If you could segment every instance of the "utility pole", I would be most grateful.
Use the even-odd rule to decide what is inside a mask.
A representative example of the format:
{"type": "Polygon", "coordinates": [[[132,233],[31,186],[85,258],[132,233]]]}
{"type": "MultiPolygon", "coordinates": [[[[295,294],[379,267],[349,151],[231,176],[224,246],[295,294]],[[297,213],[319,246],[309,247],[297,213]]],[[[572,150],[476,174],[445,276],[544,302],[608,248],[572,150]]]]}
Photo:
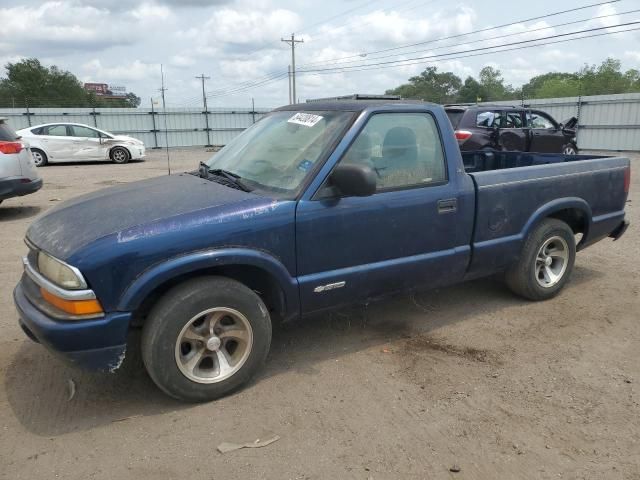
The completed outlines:
{"type": "Polygon", "coordinates": [[[291,74],[291,65],[288,65],[288,86],[289,100],[289,104],[293,104],[292,95],[292,88],[291,79],[292,81],[291,74]]]}
{"type": "Polygon", "coordinates": [[[167,162],[168,174],[171,175],[170,159],[169,148],[168,133],[167,122],[166,107],[165,96],[165,92],[168,88],[165,88],[164,79],[163,66],[164,65],[160,64],[161,76],[161,88],[159,89],[162,95],[163,110],[165,133],[165,140],[166,146],[167,162]]]}
{"type": "Polygon", "coordinates": [[[202,83],[202,91],[204,108],[205,122],[206,127],[207,143],[206,147],[211,147],[210,134],[209,122],[208,115],[207,100],[205,90],[205,81],[211,78],[202,74],[200,76],[196,76],[197,79],[201,79],[202,83]]]}
{"type": "Polygon", "coordinates": [[[303,43],[304,41],[303,39],[297,40],[295,38],[295,34],[292,33],[290,39],[281,38],[281,41],[286,43],[290,45],[291,47],[292,62],[291,65],[291,96],[290,103],[295,103],[296,99],[296,86],[295,77],[296,73],[295,64],[295,43],[303,43]]]}

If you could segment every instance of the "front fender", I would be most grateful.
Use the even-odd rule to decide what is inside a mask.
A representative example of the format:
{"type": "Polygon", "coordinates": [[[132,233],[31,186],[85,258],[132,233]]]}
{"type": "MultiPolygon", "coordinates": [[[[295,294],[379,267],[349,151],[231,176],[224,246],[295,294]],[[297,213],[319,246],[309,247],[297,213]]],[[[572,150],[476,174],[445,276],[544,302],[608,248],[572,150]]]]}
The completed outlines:
{"type": "Polygon", "coordinates": [[[118,307],[118,311],[133,311],[139,307],[147,296],[158,287],[176,277],[214,267],[229,265],[243,265],[257,267],[267,272],[276,278],[284,294],[288,313],[299,312],[299,300],[297,280],[291,276],[285,266],[277,259],[268,253],[262,251],[244,248],[223,248],[218,249],[194,252],[189,254],[176,257],[155,265],[143,272],[127,289],[121,298],[118,307]]]}

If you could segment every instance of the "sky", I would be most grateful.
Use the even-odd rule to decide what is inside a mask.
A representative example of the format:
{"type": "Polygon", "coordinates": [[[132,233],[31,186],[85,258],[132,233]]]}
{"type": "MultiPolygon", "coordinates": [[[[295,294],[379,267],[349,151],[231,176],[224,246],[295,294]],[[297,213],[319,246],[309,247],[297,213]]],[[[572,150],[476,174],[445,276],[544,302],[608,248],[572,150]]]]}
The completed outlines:
{"type": "Polygon", "coordinates": [[[75,74],[81,81],[122,85],[142,98],[142,106],[149,106],[152,98],[159,99],[160,63],[164,66],[167,107],[195,107],[202,104],[202,84],[195,76],[205,74],[209,108],[249,108],[253,97],[256,107],[273,107],[288,103],[287,67],[291,62],[291,48],[280,39],[294,34],[305,42],[296,45],[297,95],[299,100],[357,93],[381,93],[402,83],[431,65],[466,78],[488,65],[501,69],[506,82],[518,87],[532,76],[551,71],[575,71],[585,64],[598,64],[610,55],[621,60],[624,68],[640,68],[640,30],[500,53],[477,49],[589,29],[600,29],[580,35],[609,33],[624,29],[639,28],[640,24],[613,28],[621,24],[640,20],[640,0],[622,0],[558,15],[527,21],[532,18],[593,4],[599,0],[474,1],[438,0],[308,0],[286,1],[262,0],[56,0],[48,1],[0,0],[0,65],[34,56],[46,65],[56,65],[75,74]],[[571,25],[559,24],[581,21],[571,25]]]}

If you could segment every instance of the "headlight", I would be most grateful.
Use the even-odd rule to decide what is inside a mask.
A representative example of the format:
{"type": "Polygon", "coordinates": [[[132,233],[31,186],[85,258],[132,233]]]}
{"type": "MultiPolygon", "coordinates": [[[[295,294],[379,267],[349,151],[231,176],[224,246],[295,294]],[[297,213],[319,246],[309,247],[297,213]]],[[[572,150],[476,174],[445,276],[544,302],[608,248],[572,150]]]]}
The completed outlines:
{"type": "Polygon", "coordinates": [[[38,254],[38,269],[41,275],[42,275],[55,284],[63,288],[74,290],[83,289],[87,287],[86,283],[78,270],[51,256],[41,250],[38,254]]]}

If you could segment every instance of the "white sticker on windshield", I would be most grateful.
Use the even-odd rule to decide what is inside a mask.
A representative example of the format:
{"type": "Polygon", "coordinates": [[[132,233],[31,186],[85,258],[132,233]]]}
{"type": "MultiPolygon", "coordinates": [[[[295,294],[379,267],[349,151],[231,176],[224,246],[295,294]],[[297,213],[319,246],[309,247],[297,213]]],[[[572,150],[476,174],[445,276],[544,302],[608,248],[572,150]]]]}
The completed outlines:
{"type": "Polygon", "coordinates": [[[324,118],[322,116],[308,113],[297,113],[291,117],[288,121],[288,123],[292,123],[301,125],[309,127],[312,127],[324,118]]]}

